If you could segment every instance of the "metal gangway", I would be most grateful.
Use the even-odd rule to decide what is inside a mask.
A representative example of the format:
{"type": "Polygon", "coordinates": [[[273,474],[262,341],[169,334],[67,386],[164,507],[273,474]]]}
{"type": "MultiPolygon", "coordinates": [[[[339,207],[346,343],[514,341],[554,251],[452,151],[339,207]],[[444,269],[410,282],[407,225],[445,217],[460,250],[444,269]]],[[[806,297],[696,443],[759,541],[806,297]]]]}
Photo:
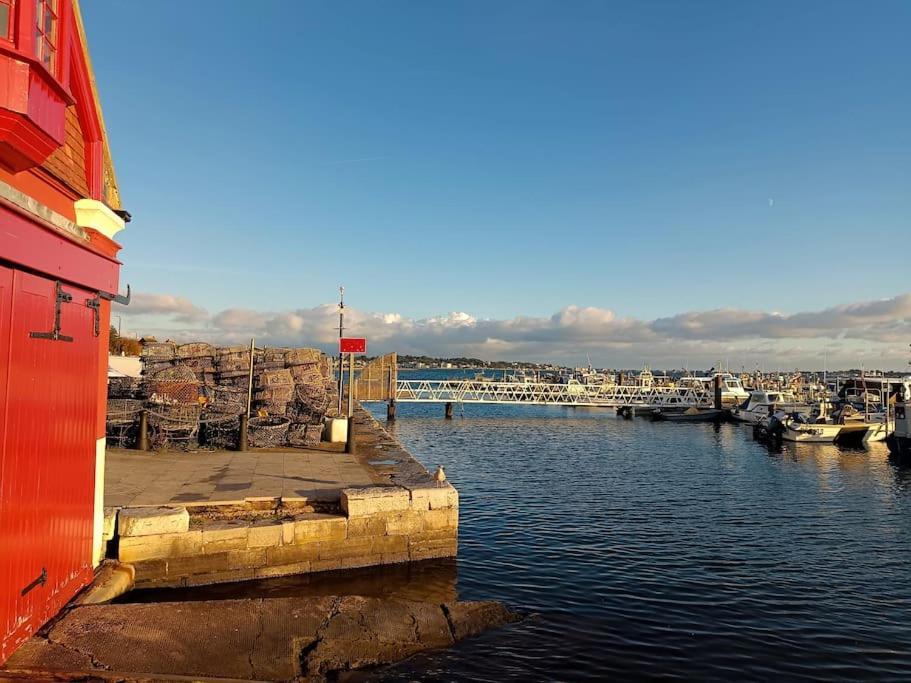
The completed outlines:
{"type": "Polygon", "coordinates": [[[415,403],[547,405],[617,408],[626,406],[633,407],[665,408],[674,407],[710,407],[713,403],[712,393],[706,389],[691,387],[684,388],[586,384],[576,383],[569,384],[534,382],[520,382],[473,380],[398,380],[396,384],[395,401],[415,403]]]}

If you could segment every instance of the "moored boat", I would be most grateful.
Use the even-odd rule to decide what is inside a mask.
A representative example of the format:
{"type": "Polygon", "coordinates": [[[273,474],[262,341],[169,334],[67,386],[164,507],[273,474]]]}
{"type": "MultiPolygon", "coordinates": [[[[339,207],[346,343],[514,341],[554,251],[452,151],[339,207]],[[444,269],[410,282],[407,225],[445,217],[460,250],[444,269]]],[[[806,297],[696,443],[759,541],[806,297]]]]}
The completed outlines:
{"type": "Polygon", "coordinates": [[[717,422],[724,421],[727,416],[727,411],[720,409],[709,409],[692,407],[680,412],[671,412],[660,409],[655,409],[652,413],[653,419],[657,421],[686,422],[717,422]]]}
{"type": "Polygon", "coordinates": [[[736,421],[755,425],[763,418],[779,409],[788,412],[798,411],[807,407],[800,405],[791,392],[763,390],[765,389],[751,391],[748,400],[730,410],[731,417],[736,421]]]}

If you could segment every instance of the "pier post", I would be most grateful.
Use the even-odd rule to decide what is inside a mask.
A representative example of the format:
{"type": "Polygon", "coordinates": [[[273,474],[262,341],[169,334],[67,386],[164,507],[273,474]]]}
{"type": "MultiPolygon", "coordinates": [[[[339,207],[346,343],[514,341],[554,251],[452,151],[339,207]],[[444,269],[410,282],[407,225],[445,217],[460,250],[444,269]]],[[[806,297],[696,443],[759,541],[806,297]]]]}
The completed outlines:
{"type": "Polygon", "coordinates": [[[237,450],[243,452],[248,450],[248,415],[244,414],[241,414],[240,419],[238,435],[237,450]]]}
{"type": "Polygon", "coordinates": [[[445,419],[451,420],[453,416],[453,406],[451,402],[447,402],[445,405],[445,419]]]}
{"type": "Polygon", "coordinates": [[[351,454],[355,454],[356,452],[355,427],[353,418],[349,417],[347,427],[347,435],[345,447],[345,453],[351,454]]]}
{"type": "Polygon", "coordinates": [[[714,409],[722,409],[722,379],[720,375],[715,375],[714,380],[714,409]]]}
{"type": "Polygon", "coordinates": [[[144,409],[139,412],[139,424],[136,449],[142,451],[149,451],[148,426],[148,411],[144,409]]]}
{"type": "Polygon", "coordinates": [[[396,403],[395,399],[391,399],[387,405],[387,422],[394,422],[396,419],[396,403]]]}

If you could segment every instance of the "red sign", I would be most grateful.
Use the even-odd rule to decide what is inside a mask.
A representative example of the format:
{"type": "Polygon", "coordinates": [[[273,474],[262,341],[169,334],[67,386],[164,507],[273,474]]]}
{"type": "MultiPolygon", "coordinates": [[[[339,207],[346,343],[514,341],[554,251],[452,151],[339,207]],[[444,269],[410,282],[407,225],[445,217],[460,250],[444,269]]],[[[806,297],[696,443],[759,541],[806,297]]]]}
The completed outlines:
{"type": "Polygon", "coordinates": [[[339,347],[340,353],[345,353],[366,354],[367,342],[366,338],[340,338],[339,343],[339,347]]]}

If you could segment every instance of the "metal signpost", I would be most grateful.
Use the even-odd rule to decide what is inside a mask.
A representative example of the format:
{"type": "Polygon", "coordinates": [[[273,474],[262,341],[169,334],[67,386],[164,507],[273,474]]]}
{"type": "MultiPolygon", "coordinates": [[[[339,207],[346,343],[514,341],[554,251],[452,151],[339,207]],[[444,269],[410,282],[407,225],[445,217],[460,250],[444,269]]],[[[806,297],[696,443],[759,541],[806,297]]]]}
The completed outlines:
{"type": "MultiPolygon", "coordinates": [[[[366,338],[350,338],[342,337],[339,341],[339,347],[340,359],[344,354],[348,354],[349,358],[348,399],[347,416],[350,420],[353,414],[354,389],[355,385],[354,376],[355,354],[366,354],[366,338]]],[[[343,369],[340,365],[340,377],[343,369]]]]}

